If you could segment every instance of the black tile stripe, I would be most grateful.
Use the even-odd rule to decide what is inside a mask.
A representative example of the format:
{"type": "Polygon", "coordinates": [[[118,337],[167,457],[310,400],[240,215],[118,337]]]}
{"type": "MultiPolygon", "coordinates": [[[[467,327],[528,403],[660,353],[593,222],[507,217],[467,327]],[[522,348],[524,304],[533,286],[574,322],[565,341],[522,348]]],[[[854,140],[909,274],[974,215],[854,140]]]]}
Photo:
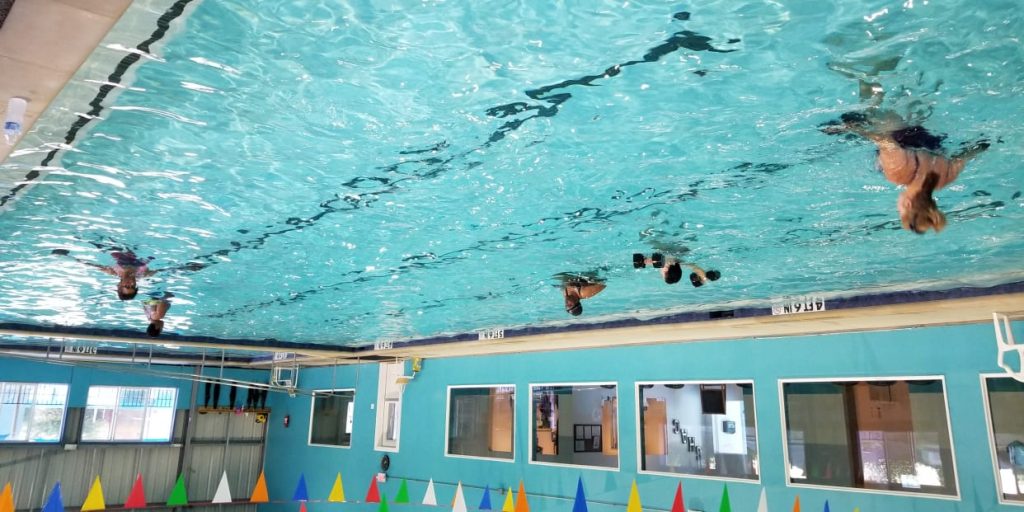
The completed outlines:
{"type": "MultiPolygon", "coordinates": [[[[80,116],[68,129],[64,138],[66,144],[70,145],[75,141],[80,131],[101,113],[103,109],[103,103],[115,86],[109,84],[120,84],[126,72],[143,58],[138,54],[130,53],[120,60],[114,70],[107,78],[108,83],[101,86],[95,96],[89,103],[91,108],[87,113],[89,117],[80,116]]],[[[157,19],[157,28],[151,33],[150,37],[138,44],[135,48],[149,54],[151,45],[164,37],[173,21],[182,15],[186,6],[195,0],[178,0],[157,19]]],[[[7,194],[0,198],[0,208],[13,199],[19,192],[41,176],[40,172],[34,169],[25,175],[23,182],[9,190],[7,194]]],[[[56,156],[61,149],[52,149],[39,164],[46,167],[56,156]]]]}

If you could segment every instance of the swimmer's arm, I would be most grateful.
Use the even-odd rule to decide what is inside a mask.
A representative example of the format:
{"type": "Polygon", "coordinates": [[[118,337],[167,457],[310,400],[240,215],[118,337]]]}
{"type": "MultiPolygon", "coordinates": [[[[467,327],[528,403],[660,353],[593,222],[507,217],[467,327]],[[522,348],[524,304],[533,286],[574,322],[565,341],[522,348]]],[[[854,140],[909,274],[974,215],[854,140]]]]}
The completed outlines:
{"type": "Polygon", "coordinates": [[[590,298],[596,295],[605,289],[607,285],[600,283],[591,283],[581,287],[580,292],[580,298],[583,299],[590,298]]]}
{"type": "Polygon", "coordinates": [[[208,265],[197,262],[189,262],[189,263],[182,265],[171,267],[167,267],[159,269],[151,269],[146,271],[145,276],[148,277],[154,275],[159,272],[163,272],[196,271],[200,270],[206,267],[208,265]]]}
{"type": "Polygon", "coordinates": [[[70,255],[66,249],[55,249],[50,252],[55,255],[64,256],[81,264],[95,268],[105,273],[116,276],[117,274],[113,268],[95,263],[90,261],[81,259],[70,255]]]}

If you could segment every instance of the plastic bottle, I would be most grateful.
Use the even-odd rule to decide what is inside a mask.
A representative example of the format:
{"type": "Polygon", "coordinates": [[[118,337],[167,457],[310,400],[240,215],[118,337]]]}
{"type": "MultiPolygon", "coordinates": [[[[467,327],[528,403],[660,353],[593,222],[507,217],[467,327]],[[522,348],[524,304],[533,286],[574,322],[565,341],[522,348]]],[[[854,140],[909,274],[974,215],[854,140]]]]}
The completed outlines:
{"type": "Polygon", "coordinates": [[[27,107],[27,101],[22,98],[14,97],[9,100],[7,107],[4,125],[4,133],[7,144],[12,145],[16,142],[21,133],[24,121],[25,114],[27,107]]]}

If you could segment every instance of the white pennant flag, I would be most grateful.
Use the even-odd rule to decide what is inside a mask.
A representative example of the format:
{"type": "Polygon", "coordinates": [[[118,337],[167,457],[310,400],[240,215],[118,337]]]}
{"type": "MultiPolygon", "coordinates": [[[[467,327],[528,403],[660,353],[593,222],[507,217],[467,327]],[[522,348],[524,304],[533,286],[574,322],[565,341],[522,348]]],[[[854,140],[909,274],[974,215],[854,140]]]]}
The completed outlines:
{"type": "Polygon", "coordinates": [[[218,487],[212,500],[212,503],[232,503],[232,498],[229,487],[227,475],[225,470],[219,483],[218,487]]]}
{"type": "Polygon", "coordinates": [[[436,496],[433,483],[432,478],[428,481],[428,485],[422,502],[423,505],[429,505],[436,506],[437,504],[436,496]]]}
{"type": "Polygon", "coordinates": [[[766,493],[765,489],[762,487],[759,504],[756,512],[768,512],[766,493]]]}
{"type": "Polygon", "coordinates": [[[458,484],[453,504],[452,512],[467,512],[467,508],[460,481],[458,484]]]}

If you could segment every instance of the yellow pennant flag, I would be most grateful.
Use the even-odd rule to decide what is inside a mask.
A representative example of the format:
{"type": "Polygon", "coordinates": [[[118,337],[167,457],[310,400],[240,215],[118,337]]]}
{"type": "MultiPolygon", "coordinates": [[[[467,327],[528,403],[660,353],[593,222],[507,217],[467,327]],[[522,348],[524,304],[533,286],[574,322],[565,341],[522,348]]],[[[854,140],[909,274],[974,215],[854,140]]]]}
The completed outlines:
{"type": "Polygon", "coordinates": [[[345,496],[341,477],[340,472],[336,475],[336,479],[330,492],[328,499],[329,502],[333,502],[338,503],[345,502],[345,496]]]}
{"type": "Polygon", "coordinates": [[[11,484],[8,482],[4,487],[2,492],[0,492],[0,512],[15,512],[14,508],[13,493],[11,484]]]}
{"type": "Polygon", "coordinates": [[[98,475],[94,481],[92,486],[81,509],[82,512],[105,510],[105,503],[100,479],[98,475]]]}
{"type": "Polygon", "coordinates": [[[513,498],[513,491],[510,486],[507,491],[503,506],[501,510],[503,512],[515,512],[515,506],[513,498]]]}
{"type": "Polygon", "coordinates": [[[632,485],[628,502],[627,507],[627,512],[642,512],[642,506],[635,479],[632,484],[632,485]]]}

